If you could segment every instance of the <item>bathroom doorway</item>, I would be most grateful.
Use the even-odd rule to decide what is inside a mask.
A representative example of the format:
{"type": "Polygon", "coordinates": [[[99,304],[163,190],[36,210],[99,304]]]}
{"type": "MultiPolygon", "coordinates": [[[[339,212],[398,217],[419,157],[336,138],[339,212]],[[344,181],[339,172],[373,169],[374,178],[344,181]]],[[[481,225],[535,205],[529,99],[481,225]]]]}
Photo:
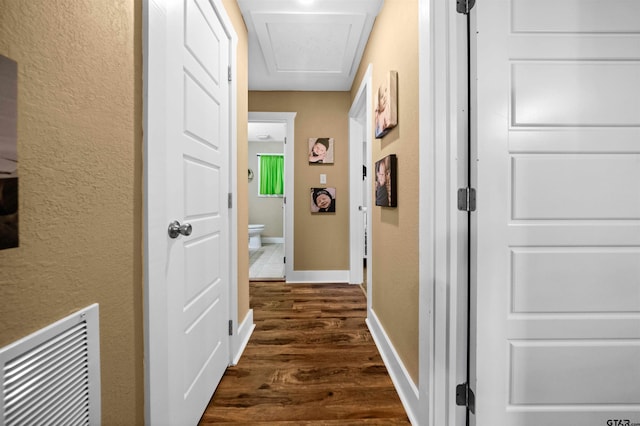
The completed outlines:
{"type": "Polygon", "coordinates": [[[286,145],[291,125],[287,116],[282,117],[282,113],[268,113],[249,113],[248,132],[248,198],[247,202],[249,223],[249,279],[254,281],[277,280],[285,280],[286,274],[287,242],[287,177],[293,173],[287,163],[286,145]]]}

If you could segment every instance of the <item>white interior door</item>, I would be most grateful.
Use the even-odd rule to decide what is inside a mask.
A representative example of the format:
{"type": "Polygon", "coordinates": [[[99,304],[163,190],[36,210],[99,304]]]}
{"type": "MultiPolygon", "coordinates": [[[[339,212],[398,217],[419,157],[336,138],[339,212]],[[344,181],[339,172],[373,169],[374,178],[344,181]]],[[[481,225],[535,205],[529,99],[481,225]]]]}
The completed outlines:
{"type": "Polygon", "coordinates": [[[476,3],[477,33],[477,154],[477,207],[474,224],[476,271],[475,360],[472,385],[476,399],[476,413],[471,423],[483,426],[602,426],[640,423],[640,18],[640,2],[621,0],[483,0],[476,3]]]}
{"type": "Polygon", "coordinates": [[[150,11],[150,19],[157,19],[156,43],[164,44],[164,52],[160,52],[149,43],[149,65],[159,68],[147,71],[151,81],[148,94],[149,122],[148,150],[159,157],[149,159],[150,179],[158,179],[162,184],[148,182],[149,200],[147,215],[149,219],[148,253],[149,263],[147,335],[147,394],[146,423],[156,425],[188,425],[197,423],[222,376],[230,360],[229,321],[229,267],[230,239],[227,197],[229,190],[229,153],[230,121],[228,69],[230,41],[211,3],[206,0],[167,1],[150,11]],[[191,226],[192,232],[171,237],[166,230],[173,220],[191,226]],[[154,52],[165,59],[154,63],[154,52]],[[159,80],[154,72],[165,78],[159,80]],[[160,126],[164,132],[155,129],[160,126]]]}

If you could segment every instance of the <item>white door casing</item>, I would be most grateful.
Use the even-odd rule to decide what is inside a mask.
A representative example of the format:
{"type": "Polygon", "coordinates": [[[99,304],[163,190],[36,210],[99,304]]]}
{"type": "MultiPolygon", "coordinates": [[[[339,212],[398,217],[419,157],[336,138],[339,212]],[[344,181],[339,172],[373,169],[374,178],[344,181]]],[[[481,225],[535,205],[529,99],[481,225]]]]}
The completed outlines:
{"type": "Polygon", "coordinates": [[[145,423],[154,425],[196,424],[230,361],[230,339],[228,335],[228,322],[230,318],[231,233],[227,195],[230,191],[231,98],[227,74],[232,47],[228,21],[222,22],[223,7],[219,1],[185,0],[177,2],[154,1],[145,3],[145,82],[146,217],[145,260],[145,423]],[[166,228],[174,220],[192,225],[192,233],[171,239],[166,228]]]}
{"type": "MultiPolygon", "coordinates": [[[[350,264],[349,284],[363,284],[363,258],[365,254],[363,242],[365,238],[364,225],[368,227],[371,222],[370,217],[370,188],[363,188],[362,169],[363,164],[367,165],[367,174],[372,173],[371,160],[371,135],[369,130],[372,126],[371,93],[372,65],[369,65],[364,75],[349,112],[349,163],[350,175],[349,179],[350,187],[350,264]],[[363,151],[363,141],[366,146],[366,155],[363,151]],[[365,207],[364,212],[359,206],[365,207]],[[365,215],[369,219],[365,221],[365,215]]],[[[371,231],[369,228],[366,233],[366,238],[370,239],[371,231]]],[[[367,247],[371,248],[371,242],[367,241],[367,247]]],[[[372,268],[367,268],[368,275],[372,268]]],[[[365,256],[370,259],[369,253],[365,256]]],[[[367,282],[371,282],[370,276],[367,282]]]]}
{"type": "Polygon", "coordinates": [[[640,423],[640,23],[640,3],[621,0],[566,1],[536,0],[483,0],[474,9],[477,19],[477,104],[475,121],[477,154],[477,209],[472,227],[475,274],[475,360],[471,367],[477,407],[471,424],[499,426],[570,425],[593,426],[640,423]]]}
{"type": "Polygon", "coordinates": [[[283,123],[286,127],[286,142],[284,146],[285,175],[284,212],[283,218],[284,224],[284,240],[285,256],[286,260],[285,265],[285,279],[293,277],[294,254],[293,245],[294,213],[293,207],[294,205],[294,170],[295,122],[296,112],[248,112],[248,118],[249,122],[264,122],[283,123]]]}

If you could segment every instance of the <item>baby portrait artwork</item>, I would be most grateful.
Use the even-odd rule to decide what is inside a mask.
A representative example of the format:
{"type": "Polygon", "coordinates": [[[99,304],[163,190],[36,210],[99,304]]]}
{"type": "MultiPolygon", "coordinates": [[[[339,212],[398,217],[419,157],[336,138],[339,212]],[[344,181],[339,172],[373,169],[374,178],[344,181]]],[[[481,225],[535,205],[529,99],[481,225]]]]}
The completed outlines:
{"type": "Polygon", "coordinates": [[[310,192],[311,194],[311,212],[316,213],[335,212],[336,188],[311,188],[310,192]]]}
{"type": "Polygon", "coordinates": [[[330,164],[334,163],[334,138],[309,138],[309,164],[330,164]]]}
{"type": "Polygon", "coordinates": [[[388,133],[392,128],[396,126],[398,121],[397,116],[397,71],[390,71],[384,83],[379,87],[375,101],[375,137],[379,139],[388,133]]]}
{"type": "Polygon", "coordinates": [[[375,205],[385,207],[397,207],[396,177],[396,164],[397,162],[395,154],[391,154],[375,163],[375,205]]]}

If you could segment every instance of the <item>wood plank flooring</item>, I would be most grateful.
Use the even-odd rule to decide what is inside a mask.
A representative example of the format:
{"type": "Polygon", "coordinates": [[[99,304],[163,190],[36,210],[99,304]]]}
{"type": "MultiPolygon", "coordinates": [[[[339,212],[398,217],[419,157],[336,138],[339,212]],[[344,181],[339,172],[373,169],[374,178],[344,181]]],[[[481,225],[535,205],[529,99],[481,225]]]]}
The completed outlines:
{"type": "Polygon", "coordinates": [[[410,425],[406,414],[366,325],[366,300],[360,287],[343,284],[315,285],[286,284],[282,282],[250,282],[250,295],[256,328],[237,366],[228,369],[200,421],[200,425],[220,424],[237,425],[410,425]]]}

